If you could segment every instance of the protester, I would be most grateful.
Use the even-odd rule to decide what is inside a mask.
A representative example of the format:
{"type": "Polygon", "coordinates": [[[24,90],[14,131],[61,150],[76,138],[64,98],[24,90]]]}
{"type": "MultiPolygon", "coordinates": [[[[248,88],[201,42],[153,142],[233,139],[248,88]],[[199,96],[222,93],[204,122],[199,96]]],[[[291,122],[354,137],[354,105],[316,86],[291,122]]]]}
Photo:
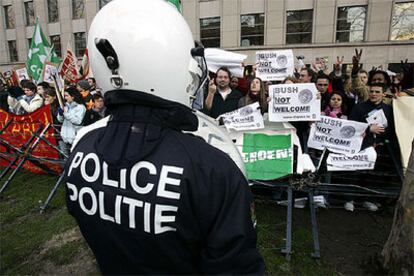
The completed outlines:
{"type": "Polygon", "coordinates": [[[292,84],[300,82],[298,80],[298,79],[293,76],[289,76],[285,78],[282,82],[282,84],[292,84]]]}
{"type": "Polygon", "coordinates": [[[313,82],[313,80],[315,76],[315,72],[311,69],[307,67],[305,67],[301,69],[299,73],[299,82],[302,83],[309,83],[313,82]]]}
{"type": "Polygon", "coordinates": [[[99,94],[95,94],[93,98],[94,103],[93,110],[98,113],[100,118],[104,118],[105,117],[106,107],[105,108],[103,97],[99,94]]]}
{"type": "Polygon", "coordinates": [[[373,146],[384,143],[385,139],[388,138],[389,139],[394,138],[394,123],[393,114],[391,106],[385,104],[383,100],[385,96],[385,92],[386,86],[381,83],[376,83],[371,85],[369,93],[369,100],[362,103],[356,105],[352,111],[349,118],[351,120],[367,123],[366,119],[374,112],[382,109],[385,115],[388,125],[387,127],[376,124],[370,125],[367,131],[362,148],[373,146]]]}
{"type": "MultiPolygon", "coordinates": [[[[94,18],[88,36],[88,48],[91,58],[91,66],[97,81],[104,92],[105,104],[110,114],[110,120],[101,121],[84,128],[71,156],[66,164],[67,198],[68,211],[74,216],[84,237],[93,251],[102,274],[256,274],[264,274],[263,261],[256,247],[256,236],[250,214],[251,192],[245,177],[235,163],[223,152],[209,145],[199,137],[182,132],[196,130],[198,126],[197,116],[188,107],[207,73],[200,70],[203,57],[194,58],[191,53],[200,55],[202,51],[190,51],[195,46],[191,31],[181,14],[164,0],[140,1],[139,0],[110,1],[94,18]]],[[[230,74],[224,70],[218,70],[218,85],[229,93],[230,74]]]]}
{"type": "Polygon", "coordinates": [[[268,102],[266,94],[262,80],[256,77],[251,80],[249,87],[248,93],[243,97],[239,100],[238,106],[239,108],[256,102],[259,102],[260,107],[262,114],[267,112],[268,110],[268,102]]]}
{"type": "Polygon", "coordinates": [[[370,71],[369,75],[368,80],[369,85],[379,84],[383,84],[385,87],[385,89],[383,101],[384,103],[390,105],[394,96],[390,89],[389,88],[391,85],[391,79],[389,75],[385,71],[379,70],[373,69],[375,70],[370,71]]]}
{"type": "Polygon", "coordinates": [[[91,109],[93,105],[93,96],[90,92],[90,86],[87,80],[80,80],[77,84],[76,88],[81,94],[84,102],[87,108],[87,109],[91,109]]]}
{"type": "Polygon", "coordinates": [[[327,106],[329,103],[330,95],[328,91],[329,86],[330,82],[329,76],[323,73],[322,74],[318,74],[316,77],[316,87],[319,93],[320,93],[321,101],[321,109],[324,110],[327,106]]]}
{"type": "Polygon", "coordinates": [[[242,95],[240,91],[231,89],[230,84],[231,74],[228,68],[222,67],[217,70],[215,79],[211,79],[209,85],[208,92],[207,96],[205,100],[205,107],[204,112],[208,115],[213,118],[217,118],[219,115],[236,110],[238,107],[238,103],[242,95]]]}
{"type": "Polygon", "coordinates": [[[85,114],[85,117],[83,121],[83,125],[85,126],[90,125],[96,122],[104,117],[106,109],[104,105],[104,102],[102,97],[100,94],[96,94],[93,96],[93,100],[94,104],[92,108],[87,110],[85,114]]]}
{"type": "Polygon", "coordinates": [[[41,82],[37,84],[37,93],[43,98],[44,98],[44,94],[45,90],[49,88],[51,86],[46,82],[41,82]]]}
{"type": "Polygon", "coordinates": [[[90,87],[89,90],[92,95],[95,95],[97,93],[97,89],[96,82],[95,78],[91,77],[90,76],[87,80],[90,87]]]}
{"type": "Polygon", "coordinates": [[[59,145],[62,152],[68,155],[72,144],[75,138],[77,131],[82,127],[82,123],[86,110],[82,97],[82,96],[77,89],[73,87],[70,87],[65,90],[64,94],[65,102],[66,100],[65,106],[63,109],[59,107],[57,117],[58,121],[62,123],[61,132],[61,137],[63,141],[59,145]]]}
{"type": "Polygon", "coordinates": [[[53,120],[54,125],[58,125],[59,123],[58,119],[57,118],[58,113],[59,105],[56,94],[56,92],[54,88],[49,87],[44,90],[44,105],[50,105],[51,112],[53,120]]]}
{"type": "Polygon", "coordinates": [[[7,90],[6,91],[6,87],[2,80],[0,80],[0,109],[5,110],[3,111],[9,112],[9,106],[7,100],[9,94],[7,90]]]}
{"type": "Polygon", "coordinates": [[[328,116],[334,118],[346,119],[347,117],[347,111],[345,99],[345,95],[343,93],[336,91],[335,91],[330,94],[328,102],[330,103],[325,107],[322,113],[322,115],[328,116]]]}
{"type": "Polygon", "coordinates": [[[32,82],[28,81],[23,83],[23,88],[24,94],[18,93],[10,93],[10,96],[8,98],[8,103],[10,112],[17,115],[21,115],[33,112],[43,106],[43,98],[37,94],[37,89],[36,85],[32,82]]]}

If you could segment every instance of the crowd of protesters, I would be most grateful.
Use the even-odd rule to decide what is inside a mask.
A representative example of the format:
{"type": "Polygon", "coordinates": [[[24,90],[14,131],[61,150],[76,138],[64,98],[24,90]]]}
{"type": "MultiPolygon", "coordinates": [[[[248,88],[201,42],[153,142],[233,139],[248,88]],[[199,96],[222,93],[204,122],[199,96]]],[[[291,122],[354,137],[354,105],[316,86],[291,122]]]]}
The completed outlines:
{"type": "MultiPolygon", "coordinates": [[[[251,103],[258,102],[262,113],[268,112],[268,104],[270,100],[268,92],[268,86],[274,84],[315,83],[321,103],[320,109],[321,115],[367,123],[366,119],[375,111],[382,109],[388,122],[388,126],[372,124],[366,129],[361,150],[373,146],[378,154],[375,170],[381,170],[381,160],[385,151],[392,151],[393,156],[399,156],[399,147],[395,132],[392,105],[393,99],[404,96],[414,96],[414,66],[401,61],[401,72],[385,71],[381,68],[373,68],[367,72],[360,63],[362,52],[356,49],[353,57],[351,70],[347,71],[347,66],[343,64],[344,57],[337,59],[331,72],[327,71],[328,67],[323,60],[319,65],[313,64],[313,70],[309,67],[305,66],[296,69],[295,74],[280,82],[264,82],[259,78],[255,77],[255,69],[253,65],[252,73],[245,73],[248,85],[243,94],[238,85],[239,81],[231,75],[229,70],[225,67],[220,68],[211,78],[205,100],[204,112],[215,119],[224,113],[232,111],[251,103]]],[[[313,156],[321,152],[307,148],[307,144],[311,122],[291,122],[296,129],[302,148],[313,156]]],[[[378,205],[365,200],[363,204],[369,210],[374,211],[378,209],[378,205]]],[[[352,197],[344,205],[346,210],[354,211],[354,202],[352,197]]]]}
{"type": "MultiPolygon", "coordinates": [[[[265,82],[255,76],[255,66],[245,66],[245,76],[242,80],[233,76],[228,68],[224,67],[219,68],[216,73],[211,75],[210,81],[205,93],[205,98],[203,112],[213,118],[217,118],[223,114],[253,103],[258,102],[262,113],[268,113],[268,104],[270,100],[268,92],[269,85],[281,83],[285,84],[304,83],[315,83],[321,103],[321,115],[337,118],[365,122],[367,117],[374,111],[382,109],[389,123],[387,127],[373,124],[367,128],[363,142],[362,149],[372,146],[379,152],[383,152],[383,145],[386,140],[390,142],[394,151],[398,155],[398,144],[395,133],[393,121],[392,100],[402,96],[414,96],[414,67],[406,62],[401,62],[401,71],[392,74],[379,68],[372,68],[369,72],[360,65],[362,51],[355,50],[355,54],[352,59],[353,63],[349,71],[343,63],[345,57],[337,58],[332,71],[328,72],[328,66],[323,60],[317,65],[296,68],[293,75],[280,82],[265,82]],[[240,81],[247,83],[247,89],[242,89],[239,85],[240,81]]],[[[63,98],[64,106],[60,106],[55,88],[44,81],[35,85],[32,81],[24,80],[17,86],[5,87],[4,83],[0,81],[0,108],[16,115],[24,115],[35,111],[45,105],[50,105],[53,122],[60,132],[59,148],[67,156],[78,131],[81,127],[92,124],[105,116],[106,110],[102,96],[93,77],[86,80],[80,80],[74,85],[65,87],[63,98]]],[[[307,142],[311,122],[291,122],[297,131],[298,138],[303,149],[307,152],[307,142]]],[[[353,211],[353,205],[349,201],[346,209],[353,211]]],[[[298,57],[303,64],[303,56],[298,57]]]]}
{"type": "Polygon", "coordinates": [[[29,80],[22,80],[18,86],[12,86],[6,87],[4,83],[0,80],[0,108],[10,113],[17,115],[25,115],[34,112],[44,106],[49,105],[54,126],[60,133],[58,140],[60,150],[67,156],[74,140],[77,132],[81,127],[92,124],[105,116],[106,110],[101,92],[96,88],[96,82],[94,78],[90,78],[86,80],[80,80],[74,85],[66,86],[62,96],[63,106],[60,106],[57,93],[62,93],[56,91],[55,87],[46,82],[41,82],[37,84],[29,80]]]}

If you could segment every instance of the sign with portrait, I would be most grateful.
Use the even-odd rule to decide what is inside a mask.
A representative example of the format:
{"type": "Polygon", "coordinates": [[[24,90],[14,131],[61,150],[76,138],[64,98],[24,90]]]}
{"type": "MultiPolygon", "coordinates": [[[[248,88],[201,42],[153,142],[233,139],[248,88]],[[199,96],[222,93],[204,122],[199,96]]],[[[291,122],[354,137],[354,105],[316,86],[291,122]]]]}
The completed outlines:
{"type": "Polygon", "coordinates": [[[269,86],[269,94],[270,98],[269,107],[269,121],[277,122],[300,121],[316,121],[320,119],[320,100],[317,96],[318,92],[314,83],[305,83],[303,84],[287,84],[273,85],[269,86]]]}
{"type": "Polygon", "coordinates": [[[259,103],[255,101],[255,103],[248,105],[234,111],[227,113],[221,115],[218,119],[222,119],[227,130],[234,130],[238,131],[242,130],[246,130],[263,129],[264,125],[263,117],[261,113],[259,103]]]}
{"type": "Polygon", "coordinates": [[[281,50],[277,51],[260,51],[256,52],[256,76],[265,81],[278,81],[283,80],[287,77],[293,75],[294,69],[294,58],[292,50],[281,50]]]}
{"type": "Polygon", "coordinates": [[[369,124],[359,122],[341,119],[333,118],[325,116],[321,116],[321,119],[311,126],[308,142],[308,147],[320,150],[326,148],[335,153],[352,154],[358,153],[360,151],[363,139],[363,135],[369,124]]]}
{"type": "Polygon", "coordinates": [[[327,167],[328,171],[344,171],[367,170],[373,170],[376,162],[377,154],[373,147],[369,147],[364,150],[359,152],[355,154],[348,155],[332,153],[329,154],[327,160],[327,167]]]}

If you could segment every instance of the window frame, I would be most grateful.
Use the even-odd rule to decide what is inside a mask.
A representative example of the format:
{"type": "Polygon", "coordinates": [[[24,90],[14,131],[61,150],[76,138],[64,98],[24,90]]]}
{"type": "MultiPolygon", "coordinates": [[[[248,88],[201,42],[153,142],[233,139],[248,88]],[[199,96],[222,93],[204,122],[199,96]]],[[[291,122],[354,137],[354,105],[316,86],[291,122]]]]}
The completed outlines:
{"type": "Polygon", "coordinates": [[[313,32],[314,24],[313,26],[314,20],[314,9],[303,9],[299,10],[286,10],[286,23],[285,40],[285,44],[309,44],[313,42],[313,32]],[[310,11],[311,13],[311,20],[309,21],[305,21],[301,20],[288,22],[288,13],[296,12],[301,13],[308,12],[310,11]],[[289,32],[288,33],[289,25],[289,24],[293,25],[294,24],[308,24],[306,23],[310,23],[310,31],[289,32]],[[310,35],[309,43],[308,41],[304,42],[288,42],[288,37],[292,35],[296,35],[295,36],[299,35],[303,36],[308,35],[310,35]]]}
{"type": "MultiPolygon", "coordinates": [[[[393,35],[394,27],[393,28],[395,13],[397,4],[398,5],[410,4],[413,5],[413,19],[414,17],[414,1],[402,1],[394,3],[392,10],[391,20],[390,24],[389,37],[389,41],[410,41],[414,40],[414,36],[413,34],[412,36],[413,38],[411,39],[393,39],[393,35]]],[[[414,18],[413,21],[413,31],[412,33],[414,34],[414,18]]],[[[401,15],[397,16],[400,17],[400,16],[401,15]]]]}
{"type": "Polygon", "coordinates": [[[46,1],[47,9],[48,23],[54,23],[59,22],[59,15],[60,17],[59,8],[59,1],[57,0],[48,0],[46,1]],[[55,1],[56,3],[56,18],[55,20],[51,19],[51,16],[50,1],[55,1]]]}
{"type": "Polygon", "coordinates": [[[72,20],[84,19],[85,17],[85,1],[83,0],[72,0],[71,2],[72,16],[72,20]],[[76,7],[77,9],[76,5],[78,1],[83,3],[83,7],[81,15],[78,15],[75,9],[76,7]]]}
{"type": "Polygon", "coordinates": [[[36,21],[35,9],[34,2],[35,1],[25,1],[24,4],[24,8],[25,22],[26,26],[34,26],[36,21]],[[28,5],[31,4],[32,15],[30,14],[28,14],[29,9],[27,8],[31,7],[28,5]]]}
{"type": "Polygon", "coordinates": [[[265,13],[250,13],[248,14],[241,14],[240,17],[240,47],[263,46],[265,45],[265,30],[266,18],[265,13]],[[250,30],[253,32],[251,33],[246,32],[248,33],[243,34],[243,28],[246,28],[246,26],[243,26],[243,17],[248,17],[246,16],[258,16],[259,19],[263,17],[263,22],[261,23],[256,23],[256,17],[255,18],[254,26],[251,28],[255,28],[259,27],[261,34],[258,31],[257,34],[254,30],[250,30]],[[257,44],[251,44],[251,42],[250,38],[259,38],[261,41],[257,44]],[[243,45],[243,40],[245,40],[246,39],[250,40],[249,41],[249,45],[243,45]]]}
{"type": "Polygon", "coordinates": [[[75,52],[74,50],[76,56],[78,57],[82,57],[84,54],[86,47],[87,47],[86,42],[86,32],[75,32],[77,33],[73,33],[74,40],[75,52]],[[83,42],[84,46],[83,49],[80,49],[78,44],[79,40],[77,40],[77,34],[82,34],[84,35],[84,39],[83,42]]]}
{"type": "Polygon", "coordinates": [[[348,6],[343,6],[337,7],[336,23],[335,36],[335,43],[349,43],[362,42],[366,41],[366,33],[367,23],[368,5],[352,5],[348,6]],[[352,30],[350,25],[350,30],[338,30],[339,22],[340,21],[345,21],[344,19],[340,19],[339,16],[339,9],[341,9],[342,8],[365,8],[365,12],[364,23],[362,29],[363,30],[352,30]],[[351,37],[351,33],[354,32],[359,32],[362,31],[362,40],[353,40],[349,39],[348,41],[338,41],[338,33],[350,33],[349,38],[351,37]]]}
{"type": "Polygon", "coordinates": [[[8,40],[7,43],[8,52],[9,58],[9,62],[13,63],[14,62],[18,62],[19,60],[18,54],[17,41],[15,40],[8,40]],[[15,53],[12,53],[11,50],[10,44],[13,43],[14,41],[14,47],[15,53]]]}
{"type": "MultiPolygon", "coordinates": [[[[200,40],[204,47],[220,47],[221,43],[221,20],[220,16],[215,16],[217,17],[200,18],[199,20],[200,28],[200,40]],[[217,20],[218,18],[218,25],[219,26],[211,27],[207,27],[203,29],[202,24],[203,26],[202,21],[205,20],[217,20]],[[203,38],[202,35],[203,31],[217,31],[218,29],[218,36],[208,36],[203,38]],[[210,44],[208,43],[204,43],[207,41],[216,41],[214,40],[218,40],[218,45],[215,43],[210,44]]],[[[213,22],[216,23],[217,23],[217,22],[213,22]]]]}
{"type": "Polygon", "coordinates": [[[15,15],[13,5],[5,5],[3,6],[4,20],[6,21],[4,21],[6,29],[14,29],[16,28],[15,15]],[[8,8],[10,8],[12,14],[9,13],[8,8]]]}

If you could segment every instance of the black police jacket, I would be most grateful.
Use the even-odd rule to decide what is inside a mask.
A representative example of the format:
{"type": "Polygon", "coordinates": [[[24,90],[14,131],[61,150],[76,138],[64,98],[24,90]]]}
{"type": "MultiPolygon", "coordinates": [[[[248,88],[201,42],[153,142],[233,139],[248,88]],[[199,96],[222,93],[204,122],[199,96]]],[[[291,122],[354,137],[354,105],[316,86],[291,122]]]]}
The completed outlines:
{"type": "Polygon", "coordinates": [[[182,133],[181,130],[195,130],[197,126],[197,117],[187,108],[144,93],[121,90],[105,93],[105,103],[111,116],[105,127],[91,128],[78,142],[66,164],[66,176],[67,206],[70,213],[76,220],[85,238],[96,258],[102,273],[109,274],[264,274],[263,261],[256,247],[256,236],[250,216],[251,193],[243,174],[228,156],[196,136],[182,133]]]}

